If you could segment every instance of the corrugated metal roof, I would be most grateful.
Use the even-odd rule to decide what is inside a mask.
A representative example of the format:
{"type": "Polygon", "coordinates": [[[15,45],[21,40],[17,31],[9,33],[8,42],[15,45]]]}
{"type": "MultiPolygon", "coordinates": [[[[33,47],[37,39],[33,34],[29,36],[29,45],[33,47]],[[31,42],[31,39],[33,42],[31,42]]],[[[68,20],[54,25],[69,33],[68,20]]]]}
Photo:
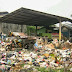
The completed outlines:
{"type": "Polygon", "coordinates": [[[2,17],[8,14],[8,12],[0,12],[0,17],[2,17]]]}
{"type": "Polygon", "coordinates": [[[7,15],[1,18],[0,17],[0,22],[10,23],[19,24],[24,25],[22,24],[29,25],[37,26],[35,25],[40,26],[48,26],[54,24],[59,23],[59,19],[61,19],[61,21],[71,21],[72,23],[72,20],[71,20],[67,18],[62,17],[54,15],[41,12],[32,10],[31,9],[21,8],[17,10],[11,13],[10,13],[7,15]]]}
{"type": "Polygon", "coordinates": [[[72,24],[65,23],[65,24],[62,25],[66,27],[67,27],[67,28],[72,30],[72,24]]]}

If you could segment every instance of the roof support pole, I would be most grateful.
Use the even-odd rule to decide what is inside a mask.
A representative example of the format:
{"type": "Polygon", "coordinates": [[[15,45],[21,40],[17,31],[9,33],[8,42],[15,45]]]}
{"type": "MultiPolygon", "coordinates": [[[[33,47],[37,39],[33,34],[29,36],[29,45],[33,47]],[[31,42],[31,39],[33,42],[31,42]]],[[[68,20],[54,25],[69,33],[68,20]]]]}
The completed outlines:
{"type": "Polygon", "coordinates": [[[61,36],[61,19],[58,21],[60,21],[59,24],[59,42],[60,44],[61,36]]]}
{"type": "Polygon", "coordinates": [[[69,30],[69,40],[70,38],[70,28],[69,30]]]}
{"type": "Polygon", "coordinates": [[[36,26],[36,37],[37,35],[37,24],[36,26]]]}
{"type": "Polygon", "coordinates": [[[23,25],[21,25],[21,33],[22,31],[23,27],[22,29],[23,25]]]}

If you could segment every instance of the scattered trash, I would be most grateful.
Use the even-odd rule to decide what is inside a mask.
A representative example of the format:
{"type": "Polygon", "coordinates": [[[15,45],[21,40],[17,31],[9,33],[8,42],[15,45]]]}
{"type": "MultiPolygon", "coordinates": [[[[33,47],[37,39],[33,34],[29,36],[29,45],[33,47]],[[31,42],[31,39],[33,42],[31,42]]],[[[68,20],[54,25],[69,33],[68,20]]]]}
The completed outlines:
{"type": "MultiPolygon", "coordinates": [[[[59,41],[56,39],[55,39],[51,42],[52,41],[48,42],[46,39],[48,38],[43,39],[45,38],[39,37],[40,38],[36,37],[38,38],[34,37],[25,37],[27,38],[23,37],[19,37],[15,36],[17,37],[10,37],[6,38],[6,41],[5,42],[1,42],[0,45],[0,68],[10,70],[10,71],[12,70],[16,71],[14,70],[19,70],[26,69],[26,70],[31,68],[31,67],[35,68],[33,67],[41,67],[48,68],[50,67],[54,69],[55,68],[59,69],[61,68],[68,67],[68,70],[72,71],[72,70],[71,66],[69,69],[69,65],[70,67],[72,63],[72,43],[68,42],[70,41],[64,42],[64,41],[59,44],[59,41]]],[[[39,70],[36,70],[38,69],[34,70],[34,72],[39,70]]]]}

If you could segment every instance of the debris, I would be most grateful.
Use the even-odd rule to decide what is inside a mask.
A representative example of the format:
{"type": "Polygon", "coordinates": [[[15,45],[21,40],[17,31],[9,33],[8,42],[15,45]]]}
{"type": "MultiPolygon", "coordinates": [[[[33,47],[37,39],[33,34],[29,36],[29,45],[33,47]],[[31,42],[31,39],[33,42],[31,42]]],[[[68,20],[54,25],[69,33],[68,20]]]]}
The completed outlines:
{"type": "MultiPolygon", "coordinates": [[[[40,37],[38,38],[29,36],[28,38],[28,36],[24,38],[25,37],[17,37],[15,34],[15,37],[10,37],[6,38],[6,41],[5,42],[1,42],[0,47],[0,68],[4,68],[4,70],[6,65],[7,67],[6,66],[7,70],[9,70],[13,69],[14,71],[19,70],[19,71],[21,70],[25,70],[23,69],[27,70],[31,68],[31,67],[35,68],[33,67],[39,67],[48,68],[50,67],[54,69],[56,68],[58,69],[63,68],[65,67],[63,66],[68,67],[69,70],[72,71],[72,69],[67,66],[70,66],[72,62],[72,43],[68,42],[70,41],[64,42],[62,42],[62,40],[60,45],[57,39],[55,39],[51,42],[52,41],[48,42],[47,40],[48,38],[43,39],[45,38],[43,37],[44,38],[40,37]],[[61,48],[60,46],[61,44],[61,48]]],[[[36,71],[38,72],[37,68],[35,71],[34,69],[34,72],[36,71]]]]}

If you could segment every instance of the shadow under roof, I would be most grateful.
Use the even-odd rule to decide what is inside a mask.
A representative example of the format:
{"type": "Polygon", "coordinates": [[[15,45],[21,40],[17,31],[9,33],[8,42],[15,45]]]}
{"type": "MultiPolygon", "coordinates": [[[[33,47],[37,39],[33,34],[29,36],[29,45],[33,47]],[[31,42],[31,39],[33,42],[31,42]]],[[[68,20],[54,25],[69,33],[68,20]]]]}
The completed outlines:
{"type": "Polygon", "coordinates": [[[35,25],[40,26],[48,26],[54,24],[59,23],[59,19],[61,19],[61,21],[68,21],[72,22],[72,20],[67,18],[54,15],[50,14],[37,11],[25,8],[23,8],[23,7],[13,12],[8,14],[5,16],[0,18],[0,22],[8,23],[17,24],[24,25],[28,25],[37,26],[35,25]]]}

